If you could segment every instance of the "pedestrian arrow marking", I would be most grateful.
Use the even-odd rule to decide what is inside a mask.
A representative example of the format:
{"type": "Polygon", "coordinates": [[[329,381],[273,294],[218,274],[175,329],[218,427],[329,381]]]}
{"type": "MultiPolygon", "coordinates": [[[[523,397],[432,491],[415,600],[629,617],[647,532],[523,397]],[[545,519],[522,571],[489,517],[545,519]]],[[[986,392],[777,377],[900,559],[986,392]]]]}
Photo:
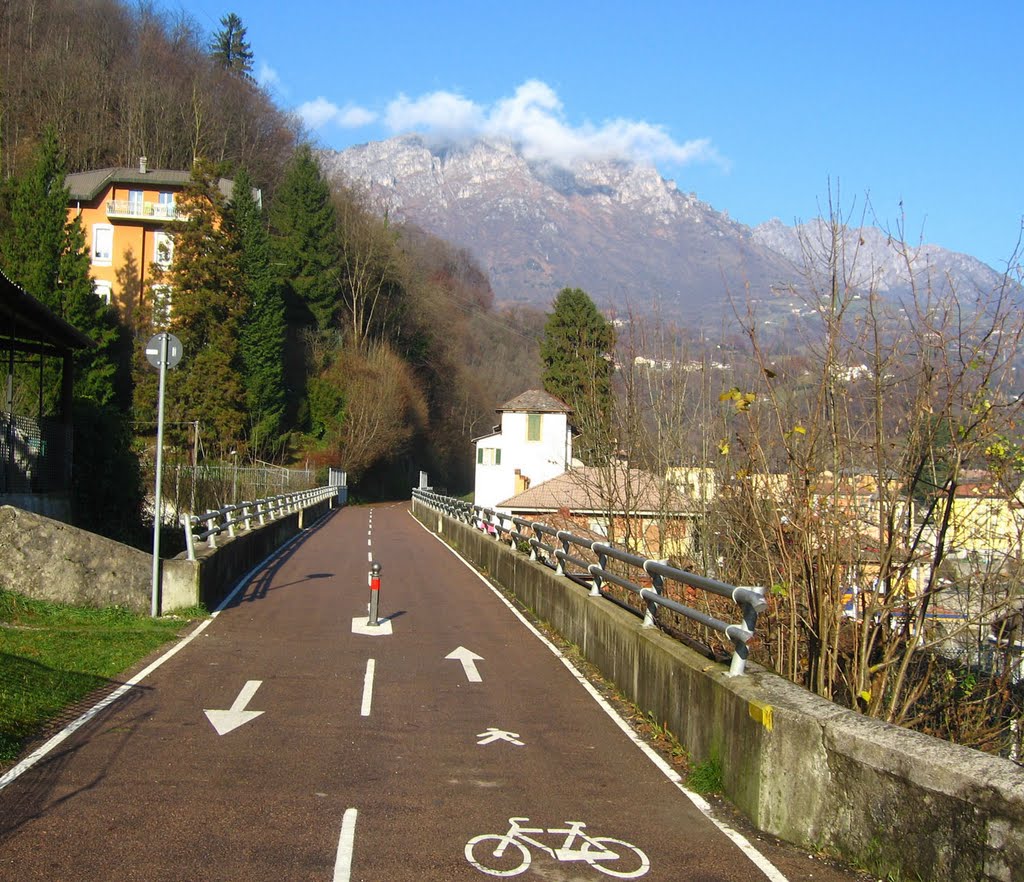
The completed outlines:
{"type": "Polygon", "coordinates": [[[229,710],[204,710],[205,714],[219,735],[223,735],[228,733],[261,715],[264,711],[249,711],[245,709],[263,682],[258,680],[249,680],[244,686],[231,706],[229,710]]]}
{"type": "Polygon", "coordinates": [[[522,746],[525,744],[519,738],[519,733],[510,732],[491,727],[484,732],[478,733],[477,737],[482,739],[476,743],[481,746],[500,741],[506,741],[515,746],[522,746]]]}
{"type": "Polygon", "coordinates": [[[484,658],[461,646],[446,656],[446,659],[453,659],[459,661],[462,665],[468,681],[471,682],[482,682],[482,678],[476,667],[475,662],[484,658]]]}

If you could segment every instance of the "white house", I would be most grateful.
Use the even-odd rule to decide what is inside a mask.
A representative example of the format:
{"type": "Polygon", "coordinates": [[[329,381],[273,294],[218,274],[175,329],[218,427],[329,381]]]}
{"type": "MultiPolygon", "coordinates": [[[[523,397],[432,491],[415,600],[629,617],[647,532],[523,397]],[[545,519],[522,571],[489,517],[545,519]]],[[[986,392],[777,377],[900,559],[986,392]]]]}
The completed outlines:
{"type": "Polygon", "coordinates": [[[572,429],[569,422],[571,408],[558,398],[541,390],[530,390],[497,408],[501,421],[495,432],[475,440],[476,467],[474,500],[477,505],[492,507],[535,484],[546,481],[563,473],[572,465],[572,429]]]}

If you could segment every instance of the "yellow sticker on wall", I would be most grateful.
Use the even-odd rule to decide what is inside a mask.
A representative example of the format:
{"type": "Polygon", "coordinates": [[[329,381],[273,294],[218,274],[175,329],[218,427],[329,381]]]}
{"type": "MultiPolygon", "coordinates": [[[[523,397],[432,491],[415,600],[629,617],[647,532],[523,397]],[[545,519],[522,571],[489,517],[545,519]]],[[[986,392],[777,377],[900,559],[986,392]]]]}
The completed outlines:
{"type": "Polygon", "coordinates": [[[751,701],[748,706],[749,714],[752,719],[762,724],[767,731],[772,731],[773,727],[773,709],[771,705],[751,701]]]}

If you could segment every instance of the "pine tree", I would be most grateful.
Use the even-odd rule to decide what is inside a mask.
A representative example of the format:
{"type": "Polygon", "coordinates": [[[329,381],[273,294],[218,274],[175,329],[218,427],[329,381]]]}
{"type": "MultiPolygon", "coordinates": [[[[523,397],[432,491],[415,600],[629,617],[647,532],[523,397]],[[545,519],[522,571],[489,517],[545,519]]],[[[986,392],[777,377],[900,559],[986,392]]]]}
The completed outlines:
{"type": "Polygon", "coordinates": [[[592,463],[609,453],[612,403],[611,381],[614,370],[613,352],[615,343],[614,328],[599,312],[589,296],[580,289],[564,288],[557,296],[545,326],[545,336],[541,343],[541,357],[544,365],[543,380],[544,389],[566,401],[575,411],[577,424],[583,434],[577,448],[582,459],[592,463]]]}
{"type": "Polygon", "coordinates": [[[252,182],[247,172],[243,170],[236,175],[228,219],[233,228],[240,251],[241,279],[250,308],[243,318],[240,333],[240,352],[248,413],[250,446],[255,452],[272,451],[280,444],[285,410],[285,380],[284,371],[285,319],[281,285],[272,270],[270,238],[261,209],[252,195],[252,182]]]}
{"type": "Polygon", "coordinates": [[[174,235],[174,259],[170,269],[161,272],[155,264],[149,298],[169,297],[165,326],[183,342],[184,360],[167,377],[165,417],[169,423],[183,425],[198,420],[204,428],[205,436],[219,446],[223,454],[239,445],[243,437],[245,395],[239,346],[240,321],[248,310],[248,301],[241,280],[239,250],[232,231],[220,222],[226,208],[211,164],[200,161],[193,168],[192,179],[183,191],[178,205],[187,220],[174,235]]]}
{"type": "MultiPolygon", "coordinates": [[[[126,410],[130,399],[129,344],[114,312],[95,293],[89,273],[90,258],[79,218],[67,219],[68,191],[65,185],[66,167],[60,146],[52,129],[48,129],[38,149],[36,159],[26,174],[13,183],[10,201],[9,221],[2,238],[4,269],[13,280],[50,309],[96,342],[96,348],[76,352],[74,394],[76,398],[89,398],[103,405],[114,403],[126,410]]],[[[55,365],[44,372],[46,411],[52,413],[59,398],[59,372],[55,365]]]]}
{"type": "Polygon", "coordinates": [[[335,327],[340,298],[340,251],[337,220],[330,189],[308,145],[303,145],[294,154],[277,189],[269,210],[273,264],[282,287],[286,318],[285,379],[289,393],[285,421],[287,427],[305,431],[310,425],[308,382],[309,365],[314,361],[310,346],[312,338],[335,327]]]}
{"type": "Polygon", "coordinates": [[[309,145],[303,145],[295,153],[276,192],[270,211],[270,219],[273,232],[273,255],[279,278],[287,280],[289,294],[289,326],[297,322],[320,331],[333,328],[339,306],[339,272],[340,250],[336,215],[329,185],[325,179],[309,145]]]}
{"type": "Polygon", "coordinates": [[[237,74],[248,80],[252,80],[253,53],[246,39],[247,30],[239,16],[232,12],[220,18],[221,29],[215,34],[210,46],[211,57],[227,70],[237,74]]]}
{"type": "MultiPolygon", "coordinates": [[[[141,522],[142,493],[138,463],[131,449],[130,422],[132,341],[126,328],[120,324],[116,312],[96,295],[89,274],[90,258],[79,218],[67,219],[68,192],[65,186],[65,165],[61,148],[52,130],[46,131],[35,161],[25,175],[13,183],[8,223],[2,237],[3,265],[10,276],[29,292],[98,345],[77,351],[74,360],[73,411],[74,436],[71,499],[74,522],[79,526],[125,541],[136,541],[141,522]]],[[[60,399],[60,370],[53,362],[44,364],[44,411],[53,414],[60,399]]]]}
{"type": "Polygon", "coordinates": [[[0,239],[5,271],[10,278],[58,315],[62,315],[58,282],[61,254],[66,244],[65,231],[67,216],[68,193],[64,186],[66,172],[55,130],[47,128],[33,163],[26,173],[14,181],[9,194],[9,220],[0,239]]]}

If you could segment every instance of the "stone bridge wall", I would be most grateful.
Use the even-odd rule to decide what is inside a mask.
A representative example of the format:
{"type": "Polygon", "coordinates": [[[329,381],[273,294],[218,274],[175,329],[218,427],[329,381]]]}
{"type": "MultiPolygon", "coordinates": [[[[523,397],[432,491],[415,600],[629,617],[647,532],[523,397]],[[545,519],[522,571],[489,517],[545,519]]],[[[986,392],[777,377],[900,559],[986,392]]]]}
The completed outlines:
{"type": "MultiPolygon", "coordinates": [[[[152,601],[152,554],[13,506],[0,506],[0,584],[9,589],[39,599],[96,606],[121,606],[138,613],[149,614],[152,601]]],[[[160,613],[165,613],[202,603],[212,611],[246,572],[335,506],[333,498],[230,538],[220,537],[217,549],[197,548],[197,561],[188,561],[183,554],[162,562],[160,613]]]]}
{"type": "Polygon", "coordinates": [[[1024,878],[1024,769],[1011,762],[874,720],[833,704],[756,665],[748,664],[746,676],[728,678],[727,667],[710,661],[654,629],[643,629],[640,619],[499,542],[414,500],[413,509],[418,519],[572,643],[635,705],[667,726],[697,763],[716,758],[722,765],[726,796],[761,830],[809,848],[830,851],[877,874],[933,882],[1008,882],[1024,878]]]}

